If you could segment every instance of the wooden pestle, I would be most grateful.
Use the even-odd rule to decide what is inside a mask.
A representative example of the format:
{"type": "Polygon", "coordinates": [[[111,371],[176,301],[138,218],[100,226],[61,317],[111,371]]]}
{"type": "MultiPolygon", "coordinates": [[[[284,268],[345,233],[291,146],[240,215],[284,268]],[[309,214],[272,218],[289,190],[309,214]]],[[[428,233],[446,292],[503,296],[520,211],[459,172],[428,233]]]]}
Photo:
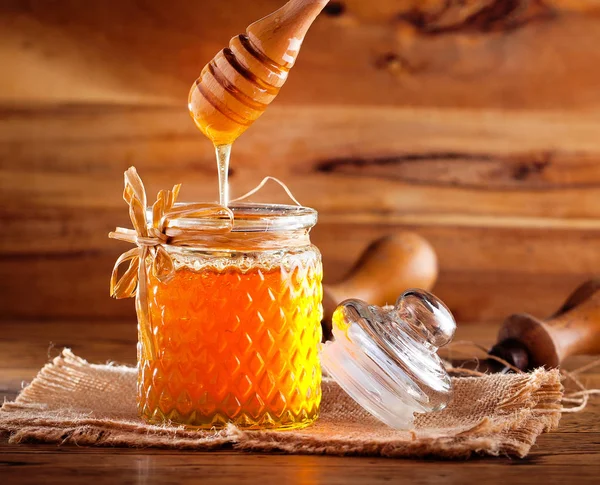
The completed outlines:
{"type": "Polygon", "coordinates": [[[557,312],[547,320],[540,320],[530,315],[522,313],[509,316],[504,322],[498,334],[498,343],[490,350],[490,354],[500,357],[522,370],[532,369],[541,366],[549,368],[558,367],[568,356],[588,354],[600,354],[600,278],[588,281],[576,289],[557,312]]]}
{"type": "Polygon", "coordinates": [[[294,64],[307,31],[315,19],[329,0],[291,0],[278,10],[249,26],[245,34],[241,34],[231,39],[228,47],[220,51],[204,68],[192,87],[189,97],[189,111],[200,130],[217,146],[230,144],[250,126],[264,111],[277,95],[287,78],[289,71],[294,64]]]}
{"type": "Polygon", "coordinates": [[[377,239],[366,248],[346,278],[336,284],[324,285],[323,302],[324,313],[323,326],[323,340],[331,339],[331,318],[336,307],[343,301],[350,298],[357,298],[378,306],[394,304],[402,292],[409,288],[431,289],[435,283],[438,271],[437,258],[434,250],[427,240],[417,234],[410,232],[402,232],[377,239]]]}

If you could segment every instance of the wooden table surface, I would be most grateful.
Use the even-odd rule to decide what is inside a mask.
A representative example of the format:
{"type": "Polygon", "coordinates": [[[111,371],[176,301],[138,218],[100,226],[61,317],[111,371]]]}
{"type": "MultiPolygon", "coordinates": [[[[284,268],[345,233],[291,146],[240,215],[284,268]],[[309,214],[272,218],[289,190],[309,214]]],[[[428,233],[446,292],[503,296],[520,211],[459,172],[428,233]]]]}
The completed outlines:
{"type": "MultiPolygon", "coordinates": [[[[535,481],[542,484],[600,483],[600,400],[596,399],[581,413],[564,415],[557,432],[542,435],[527,458],[478,458],[467,461],[397,460],[393,459],[244,453],[229,450],[216,452],[165,451],[152,449],[94,448],[34,444],[8,445],[6,438],[0,438],[0,483],[6,485],[15,483],[28,484],[80,483],[91,480],[96,484],[133,483],[193,483],[241,484],[259,482],[266,484],[348,484],[411,483],[418,484],[441,483],[509,483],[513,485],[535,481]]],[[[13,400],[24,382],[31,380],[41,366],[64,347],[69,347],[77,354],[93,362],[112,360],[122,363],[134,363],[136,334],[134,322],[4,322],[0,323],[0,396],[13,400]]],[[[460,325],[456,339],[469,339],[485,344],[492,343],[496,328],[488,325],[460,325]]],[[[583,382],[589,387],[600,387],[600,367],[584,375],[583,382]]],[[[585,362],[586,358],[577,358],[568,363],[567,367],[573,368],[585,362]]]]}

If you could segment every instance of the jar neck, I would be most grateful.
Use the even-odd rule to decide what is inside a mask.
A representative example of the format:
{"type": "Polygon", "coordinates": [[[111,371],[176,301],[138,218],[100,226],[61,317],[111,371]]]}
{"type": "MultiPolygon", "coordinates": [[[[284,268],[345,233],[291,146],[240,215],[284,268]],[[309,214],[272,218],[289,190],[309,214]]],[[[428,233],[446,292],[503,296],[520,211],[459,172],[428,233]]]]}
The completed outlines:
{"type": "Polygon", "coordinates": [[[309,235],[310,229],[298,229],[287,231],[246,232],[236,231],[224,233],[208,233],[204,231],[187,230],[177,235],[170,237],[166,244],[167,248],[175,246],[191,249],[232,251],[247,252],[296,248],[306,247],[311,244],[309,235]]]}

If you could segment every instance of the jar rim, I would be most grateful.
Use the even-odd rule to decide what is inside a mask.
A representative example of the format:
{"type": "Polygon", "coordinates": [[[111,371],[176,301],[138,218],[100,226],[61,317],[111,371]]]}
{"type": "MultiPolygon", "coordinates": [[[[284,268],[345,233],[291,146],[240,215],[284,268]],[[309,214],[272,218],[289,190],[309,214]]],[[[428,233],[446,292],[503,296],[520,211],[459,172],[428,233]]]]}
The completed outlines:
{"type": "MultiPolygon", "coordinates": [[[[313,227],[317,223],[318,214],[316,210],[308,207],[282,204],[246,203],[235,203],[228,206],[234,215],[232,232],[275,232],[282,231],[307,230],[313,227]]],[[[176,218],[169,220],[167,226],[190,230],[201,229],[206,231],[222,229],[224,221],[222,217],[215,216],[211,218],[204,217],[200,218],[176,218]]],[[[176,203],[174,208],[183,208],[190,203],[176,203]]],[[[147,216],[151,217],[151,207],[147,216]]]]}
{"type": "Polygon", "coordinates": [[[316,210],[308,207],[291,205],[279,204],[240,203],[229,206],[234,214],[233,232],[255,232],[286,231],[312,228],[317,223],[318,214],[316,210]]]}

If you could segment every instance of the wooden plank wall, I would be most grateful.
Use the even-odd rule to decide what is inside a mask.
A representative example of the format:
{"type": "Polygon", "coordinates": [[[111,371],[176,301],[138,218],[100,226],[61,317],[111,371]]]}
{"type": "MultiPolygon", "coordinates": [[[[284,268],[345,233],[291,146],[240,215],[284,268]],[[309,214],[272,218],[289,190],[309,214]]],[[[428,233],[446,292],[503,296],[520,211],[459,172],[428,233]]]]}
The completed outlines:
{"type": "MultiPolygon", "coordinates": [[[[428,237],[440,256],[441,274],[436,290],[462,321],[496,321],[514,311],[549,314],[577,283],[600,270],[600,2],[589,0],[349,0],[332,3],[311,29],[291,78],[272,108],[234,145],[232,175],[233,194],[242,194],[269,174],[285,180],[302,203],[317,208],[322,216],[312,238],[323,251],[327,281],[338,280],[371,239],[394,230],[413,229],[428,237]]],[[[133,317],[133,302],[108,299],[108,277],[115,258],[128,246],[107,239],[107,232],[117,225],[128,226],[127,211],[121,198],[123,170],[136,164],[151,194],[182,181],[184,200],[216,199],[216,170],[211,146],[196,130],[186,112],[187,91],[206,61],[251,21],[277,8],[284,0],[169,0],[61,0],[3,0],[0,9],[0,215],[4,229],[0,241],[0,295],[3,319],[96,319],[133,317]]],[[[263,200],[284,200],[279,189],[266,189],[263,200]]]]}

